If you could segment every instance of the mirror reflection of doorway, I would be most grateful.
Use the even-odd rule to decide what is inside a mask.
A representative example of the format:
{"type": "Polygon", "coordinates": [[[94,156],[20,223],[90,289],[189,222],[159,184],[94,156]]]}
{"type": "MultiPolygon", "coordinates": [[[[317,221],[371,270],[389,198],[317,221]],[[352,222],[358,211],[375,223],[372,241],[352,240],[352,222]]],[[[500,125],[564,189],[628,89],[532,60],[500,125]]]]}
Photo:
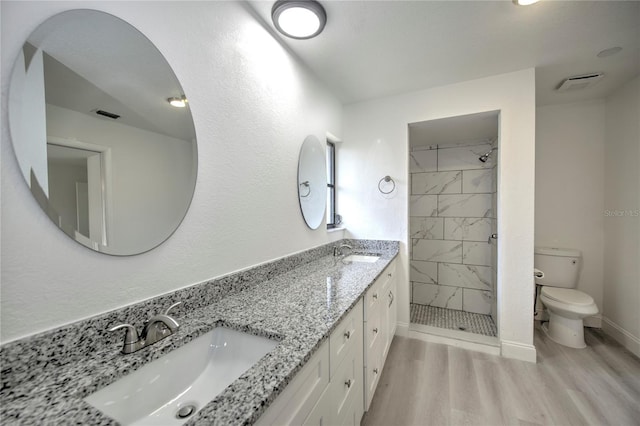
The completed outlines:
{"type": "Polygon", "coordinates": [[[73,229],[79,239],[83,237],[95,243],[103,244],[105,231],[102,156],[102,152],[67,146],[49,142],[47,146],[48,183],[49,200],[57,214],[60,226],[73,229]]]}

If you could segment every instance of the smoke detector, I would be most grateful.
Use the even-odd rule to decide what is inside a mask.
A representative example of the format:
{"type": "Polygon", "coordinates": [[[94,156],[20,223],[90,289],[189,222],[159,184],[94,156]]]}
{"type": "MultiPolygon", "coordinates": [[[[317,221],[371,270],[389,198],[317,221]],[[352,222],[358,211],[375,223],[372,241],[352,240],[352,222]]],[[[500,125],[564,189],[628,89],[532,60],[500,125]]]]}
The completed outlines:
{"type": "Polygon", "coordinates": [[[569,77],[564,80],[556,90],[560,92],[568,91],[572,91],[584,89],[593,85],[603,78],[604,73],[591,73],[587,74],[569,77]]]}

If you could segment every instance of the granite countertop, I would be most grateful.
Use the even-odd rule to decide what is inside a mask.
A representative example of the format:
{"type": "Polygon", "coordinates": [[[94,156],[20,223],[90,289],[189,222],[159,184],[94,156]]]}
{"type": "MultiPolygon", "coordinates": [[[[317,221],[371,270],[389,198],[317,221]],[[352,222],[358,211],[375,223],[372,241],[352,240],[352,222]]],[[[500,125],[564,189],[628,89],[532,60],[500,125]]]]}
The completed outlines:
{"type": "MultiPolygon", "coordinates": [[[[372,251],[382,256],[375,263],[343,262],[341,258],[325,255],[225,297],[209,305],[190,310],[184,309],[174,316],[181,325],[177,333],[141,351],[126,355],[120,354],[121,344],[114,344],[112,339],[101,347],[92,342],[91,349],[72,356],[72,360],[58,367],[26,372],[29,379],[10,386],[3,383],[1,419],[22,424],[87,424],[104,425],[117,423],[83,401],[85,397],[145,364],[185,344],[218,326],[223,326],[275,339],[279,342],[276,347],[189,420],[185,425],[236,424],[253,424],[297,373],[385,268],[398,254],[398,243],[377,247],[372,251]]],[[[51,349],[39,357],[59,357],[64,355],[51,349]]],[[[43,364],[43,359],[38,359],[38,365],[43,364]]]]}

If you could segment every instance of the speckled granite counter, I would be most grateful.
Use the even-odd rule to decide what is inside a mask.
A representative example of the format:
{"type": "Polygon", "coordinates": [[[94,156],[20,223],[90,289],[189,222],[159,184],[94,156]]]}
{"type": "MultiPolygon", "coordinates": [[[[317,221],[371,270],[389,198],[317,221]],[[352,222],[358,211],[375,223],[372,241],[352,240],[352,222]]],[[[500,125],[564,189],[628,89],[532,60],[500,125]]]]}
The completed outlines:
{"type": "Polygon", "coordinates": [[[97,317],[2,346],[0,352],[2,363],[2,388],[0,392],[0,419],[3,424],[83,424],[104,425],[117,423],[85,402],[83,398],[145,364],[221,325],[276,339],[280,344],[188,421],[187,425],[234,424],[253,424],[284,388],[366,290],[397,255],[399,247],[397,242],[359,240],[344,240],[339,242],[354,245],[354,251],[381,254],[380,259],[374,263],[346,263],[331,255],[334,243],[248,270],[194,286],[97,317]],[[120,354],[122,334],[105,332],[108,327],[125,322],[139,325],[151,315],[162,311],[176,300],[182,300],[184,304],[171,313],[182,325],[177,333],[150,347],[129,355],[120,354]]]}

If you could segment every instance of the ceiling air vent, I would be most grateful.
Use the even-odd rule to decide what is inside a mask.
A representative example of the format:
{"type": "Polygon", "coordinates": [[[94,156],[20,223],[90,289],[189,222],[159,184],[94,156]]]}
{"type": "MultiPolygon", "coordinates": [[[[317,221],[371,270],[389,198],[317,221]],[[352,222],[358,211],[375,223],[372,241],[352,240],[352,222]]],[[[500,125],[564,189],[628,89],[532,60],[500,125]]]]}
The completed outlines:
{"type": "Polygon", "coordinates": [[[117,119],[121,116],[107,111],[101,110],[95,110],[96,114],[113,119],[117,119]]]}
{"type": "Polygon", "coordinates": [[[570,78],[565,79],[557,89],[557,90],[561,92],[566,91],[572,91],[584,89],[593,85],[597,83],[604,75],[604,73],[590,73],[590,74],[568,77],[570,78]]]}

